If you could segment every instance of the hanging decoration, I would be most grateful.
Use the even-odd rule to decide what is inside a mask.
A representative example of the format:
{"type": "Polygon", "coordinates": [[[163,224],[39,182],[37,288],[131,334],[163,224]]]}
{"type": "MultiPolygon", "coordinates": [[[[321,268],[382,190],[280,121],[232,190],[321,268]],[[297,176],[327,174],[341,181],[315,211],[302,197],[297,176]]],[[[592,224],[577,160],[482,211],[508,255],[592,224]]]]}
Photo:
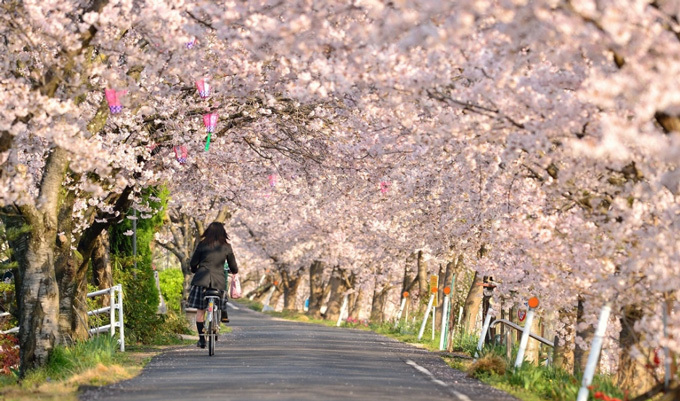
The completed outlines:
{"type": "Polygon", "coordinates": [[[187,160],[188,151],[184,145],[180,145],[182,146],[174,146],[175,157],[180,164],[185,164],[187,160]]]}
{"type": "Polygon", "coordinates": [[[211,93],[211,89],[212,89],[207,79],[202,79],[197,81],[196,82],[196,86],[198,90],[201,99],[205,99],[209,97],[211,93]]]}
{"type": "Polygon", "coordinates": [[[390,182],[382,181],[380,183],[380,189],[381,193],[386,194],[390,186],[390,182]]]}
{"type": "Polygon", "coordinates": [[[208,134],[205,147],[205,151],[208,151],[209,149],[211,139],[211,135],[215,130],[218,117],[218,113],[209,113],[203,115],[203,120],[206,130],[208,134]]]}
{"type": "Polygon", "coordinates": [[[111,114],[116,114],[122,112],[122,106],[119,97],[124,95],[128,92],[126,90],[118,91],[114,89],[105,89],[105,95],[111,114]]]}
{"type": "Polygon", "coordinates": [[[196,38],[195,37],[191,37],[193,38],[188,42],[186,43],[186,47],[187,49],[191,49],[195,46],[196,42],[196,38]]]}
{"type": "Polygon", "coordinates": [[[270,187],[272,187],[272,188],[276,186],[278,180],[276,175],[274,174],[272,174],[268,176],[268,179],[270,187]]]}

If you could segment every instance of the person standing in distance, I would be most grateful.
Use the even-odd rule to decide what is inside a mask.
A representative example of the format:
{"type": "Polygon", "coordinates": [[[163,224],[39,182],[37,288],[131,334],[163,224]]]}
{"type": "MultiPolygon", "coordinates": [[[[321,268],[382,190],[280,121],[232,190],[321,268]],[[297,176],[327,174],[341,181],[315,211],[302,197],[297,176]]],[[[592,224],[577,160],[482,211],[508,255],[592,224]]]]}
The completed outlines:
{"type": "Polygon", "coordinates": [[[203,332],[204,327],[205,311],[208,305],[208,301],[204,299],[204,291],[209,288],[219,290],[223,292],[226,288],[226,283],[224,271],[225,259],[228,263],[229,269],[232,274],[238,273],[238,268],[228,236],[223,224],[219,222],[212,222],[205,230],[190,260],[190,269],[194,275],[191,283],[191,287],[187,302],[187,307],[197,308],[196,319],[196,325],[199,336],[199,341],[197,345],[201,348],[205,348],[206,342],[203,332]]]}

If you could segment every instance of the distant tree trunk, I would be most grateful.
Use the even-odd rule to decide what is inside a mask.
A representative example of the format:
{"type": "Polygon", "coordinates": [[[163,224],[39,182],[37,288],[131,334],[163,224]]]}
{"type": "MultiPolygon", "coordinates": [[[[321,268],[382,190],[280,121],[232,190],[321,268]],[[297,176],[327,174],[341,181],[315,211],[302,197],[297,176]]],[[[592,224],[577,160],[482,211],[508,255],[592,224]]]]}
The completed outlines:
{"type": "Polygon", "coordinates": [[[350,316],[356,319],[360,319],[361,312],[362,306],[365,300],[365,294],[363,289],[360,288],[352,294],[350,296],[348,304],[349,304],[349,312],[348,316],[350,316]]]}
{"type": "Polygon", "coordinates": [[[419,294],[419,298],[418,313],[421,314],[425,312],[426,306],[430,296],[428,277],[428,269],[427,264],[424,259],[423,252],[418,250],[417,256],[418,278],[419,294]]]}
{"type": "MultiPolygon", "coordinates": [[[[525,356],[526,360],[533,363],[534,365],[538,365],[539,361],[539,357],[540,343],[536,340],[530,337],[527,346],[525,356]]],[[[541,331],[542,319],[537,316],[535,316],[532,323],[531,332],[532,333],[540,335],[541,331]]]]}
{"type": "MultiPolygon", "coordinates": [[[[442,319],[444,319],[443,312],[443,301],[445,297],[444,290],[445,287],[451,287],[451,282],[457,266],[457,257],[454,257],[453,260],[447,263],[444,271],[440,269],[439,296],[441,301],[440,304],[441,310],[437,320],[436,327],[440,328],[442,319]]],[[[448,296],[453,297],[455,293],[453,288],[450,288],[451,292],[448,296]]],[[[449,332],[451,331],[452,327],[449,320],[449,332]]],[[[453,306],[451,300],[449,303],[449,309],[453,306]]],[[[451,312],[450,315],[454,315],[451,312]]]]}
{"type": "Polygon", "coordinates": [[[408,291],[408,298],[406,308],[410,310],[415,310],[412,308],[416,307],[419,300],[418,294],[413,290],[418,281],[419,278],[417,270],[417,254],[415,251],[404,260],[404,273],[400,297],[400,304],[404,297],[404,293],[408,291]],[[411,280],[411,274],[415,267],[416,269],[415,275],[411,280]]]}
{"type": "Polygon", "coordinates": [[[297,297],[298,289],[302,280],[302,276],[300,271],[296,272],[293,274],[289,273],[286,268],[281,268],[281,283],[283,290],[284,301],[283,310],[296,310],[296,301],[297,297]]]}
{"type": "Polygon", "coordinates": [[[375,283],[370,316],[370,321],[373,323],[382,323],[384,320],[384,314],[385,306],[389,291],[392,287],[389,282],[381,287],[378,282],[376,277],[376,283],[375,283]]]}
{"type": "Polygon", "coordinates": [[[323,293],[324,295],[323,279],[324,263],[320,261],[314,261],[310,267],[310,273],[309,280],[310,290],[308,315],[318,319],[321,318],[321,314],[320,310],[324,300],[323,293]]]}
{"type": "Polygon", "coordinates": [[[274,282],[274,286],[273,286],[275,289],[272,294],[269,302],[269,306],[276,310],[278,304],[283,294],[281,287],[280,286],[281,284],[278,280],[274,282]]]}
{"type": "Polygon", "coordinates": [[[329,282],[330,292],[330,296],[326,312],[326,319],[335,321],[340,317],[341,308],[346,292],[352,288],[354,284],[354,275],[345,270],[337,266],[333,270],[329,282]]]}
{"type": "Polygon", "coordinates": [[[435,318],[435,326],[437,329],[441,328],[441,322],[443,318],[443,303],[445,294],[443,290],[446,285],[446,280],[445,276],[446,274],[446,270],[443,264],[439,264],[438,281],[438,286],[436,310],[435,318]]]}
{"type": "Polygon", "coordinates": [[[555,355],[554,363],[556,367],[561,368],[566,371],[573,371],[574,365],[573,352],[569,346],[569,344],[573,342],[575,322],[576,320],[576,310],[572,306],[571,310],[561,309],[558,315],[559,321],[565,323],[566,332],[563,337],[559,339],[554,351],[555,355]]]}
{"type": "Polygon", "coordinates": [[[635,393],[643,393],[650,389],[654,384],[654,377],[650,376],[649,372],[645,365],[647,361],[642,362],[630,356],[635,347],[644,356],[649,354],[642,344],[642,339],[634,330],[634,326],[643,316],[642,308],[636,305],[624,307],[621,319],[621,330],[619,335],[620,357],[616,379],[617,383],[622,389],[631,391],[635,393]]]}
{"type": "MultiPolygon", "coordinates": [[[[456,319],[458,311],[458,305],[456,301],[457,296],[456,286],[454,282],[454,287],[451,288],[451,305],[450,303],[451,312],[449,318],[449,324],[448,345],[447,350],[452,352],[453,348],[454,333],[457,321],[456,319]]],[[[446,281],[446,285],[450,285],[453,279],[453,275],[456,274],[456,282],[460,281],[459,276],[463,267],[463,255],[454,256],[453,267],[451,263],[447,264],[446,281]]]]}
{"type": "MultiPolygon", "coordinates": [[[[578,300],[576,318],[576,336],[581,337],[586,344],[590,344],[594,335],[594,327],[589,326],[584,329],[578,329],[581,323],[583,323],[585,319],[585,300],[583,297],[579,296],[578,300]]],[[[577,342],[575,342],[574,351],[574,370],[573,372],[575,375],[584,371],[588,355],[588,350],[581,348],[577,342]]]]}
{"type": "Polygon", "coordinates": [[[463,313],[462,323],[461,323],[465,333],[470,334],[474,334],[476,321],[481,305],[483,294],[482,280],[475,271],[473,282],[468,293],[464,306],[463,313]]]}

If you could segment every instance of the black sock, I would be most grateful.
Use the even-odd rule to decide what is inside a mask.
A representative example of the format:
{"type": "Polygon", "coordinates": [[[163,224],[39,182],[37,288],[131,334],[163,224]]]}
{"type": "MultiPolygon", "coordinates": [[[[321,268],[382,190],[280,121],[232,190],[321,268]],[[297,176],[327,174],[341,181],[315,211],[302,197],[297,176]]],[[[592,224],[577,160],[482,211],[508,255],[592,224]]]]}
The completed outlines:
{"type": "Polygon", "coordinates": [[[203,332],[204,326],[204,322],[196,322],[196,325],[198,333],[200,338],[203,338],[204,336],[203,332]]]}

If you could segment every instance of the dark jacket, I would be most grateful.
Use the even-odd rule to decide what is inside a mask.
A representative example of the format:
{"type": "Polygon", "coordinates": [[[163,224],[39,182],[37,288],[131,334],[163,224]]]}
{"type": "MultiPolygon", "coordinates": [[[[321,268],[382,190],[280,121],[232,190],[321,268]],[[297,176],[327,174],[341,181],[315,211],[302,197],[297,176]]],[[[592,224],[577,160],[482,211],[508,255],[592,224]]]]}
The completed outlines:
{"type": "Polygon", "coordinates": [[[223,290],[226,289],[226,283],[224,271],[224,267],[225,259],[228,263],[230,272],[234,274],[238,273],[238,268],[231,245],[227,243],[221,244],[211,247],[202,242],[197,247],[192,256],[190,263],[191,271],[195,273],[191,283],[192,285],[223,290]]]}

